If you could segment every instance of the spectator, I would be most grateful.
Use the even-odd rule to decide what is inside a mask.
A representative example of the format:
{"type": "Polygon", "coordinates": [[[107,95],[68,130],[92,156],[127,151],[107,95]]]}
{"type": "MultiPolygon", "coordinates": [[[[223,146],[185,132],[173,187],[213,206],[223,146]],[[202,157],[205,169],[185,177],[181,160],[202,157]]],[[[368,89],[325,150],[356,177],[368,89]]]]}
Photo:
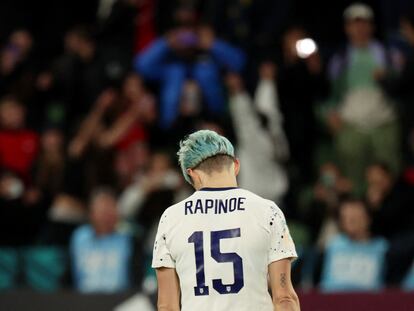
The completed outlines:
{"type": "Polygon", "coordinates": [[[373,13],[370,7],[362,4],[353,4],[344,11],[345,31],[349,41],[345,49],[335,54],[330,63],[329,72],[332,83],[332,102],[337,106],[328,117],[328,122],[334,135],[335,145],[341,168],[346,176],[351,179],[357,192],[362,192],[363,184],[363,173],[368,164],[374,161],[380,161],[385,163],[391,168],[393,173],[397,173],[400,167],[399,139],[398,126],[395,113],[390,100],[385,95],[376,79],[377,74],[387,68],[386,52],[383,46],[373,38],[374,25],[373,20],[373,13]]]}
{"type": "Polygon", "coordinates": [[[391,170],[385,165],[380,163],[376,163],[369,166],[366,171],[367,188],[366,199],[373,216],[372,229],[373,233],[379,235],[391,238],[403,233],[408,233],[412,228],[414,224],[414,214],[412,207],[414,203],[412,194],[412,190],[403,180],[399,180],[393,177],[391,170]]]}
{"type": "Polygon", "coordinates": [[[117,231],[118,215],[116,197],[109,189],[97,189],[92,195],[90,203],[90,224],[82,226],[75,231],[72,237],[70,250],[75,288],[80,291],[85,293],[90,292],[103,292],[110,293],[122,291],[127,289],[131,286],[130,269],[132,258],[133,249],[132,238],[128,234],[117,231]]]}
{"type": "MultiPolygon", "coordinates": [[[[274,48],[277,43],[275,39],[280,37],[285,27],[291,21],[294,5],[290,0],[268,1],[257,1],[247,2],[229,1],[211,0],[207,2],[198,1],[204,5],[203,15],[203,19],[211,22],[216,30],[227,39],[235,42],[251,55],[256,55],[264,50],[268,50],[274,48]]],[[[255,61],[253,57],[250,60],[255,61]]]]}
{"type": "Polygon", "coordinates": [[[4,171],[6,170],[14,173],[26,184],[31,182],[31,175],[30,175],[33,163],[37,155],[39,142],[38,139],[38,135],[25,127],[25,109],[21,103],[16,98],[10,97],[4,97],[0,103],[0,169],[4,171]]]}
{"type": "Polygon", "coordinates": [[[372,237],[370,230],[370,215],[367,206],[363,201],[354,199],[346,199],[339,204],[339,222],[342,232],[329,243],[325,253],[325,260],[323,266],[321,285],[321,289],[326,292],[349,291],[364,291],[379,290],[384,286],[385,258],[388,247],[388,244],[385,239],[378,237],[372,237]]]}
{"type": "MultiPolygon", "coordinates": [[[[143,140],[142,136],[149,136],[154,128],[154,124],[157,117],[157,112],[154,98],[145,87],[141,78],[136,73],[130,73],[124,80],[119,98],[112,108],[112,112],[115,112],[115,118],[109,126],[102,125],[107,128],[97,137],[99,145],[105,148],[114,147],[119,150],[128,148],[130,144],[138,140],[143,140]]],[[[144,137],[149,140],[152,137],[144,137]]]]}
{"type": "Polygon", "coordinates": [[[54,199],[63,190],[66,159],[64,149],[64,139],[61,131],[56,128],[50,128],[45,130],[41,137],[39,154],[33,166],[32,175],[33,180],[25,192],[23,199],[23,203],[27,206],[24,217],[26,218],[26,227],[30,227],[33,236],[37,242],[44,242],[44,236],[47,220],[47,213],[54,199]]]}
{"type": "Polygon", "coordinates": [[[150,227],[156,223],[159,217],[166,207],[177,201],[175,197],[176,191],[183,184],[179,174],[172,166],[171,161],[167,153],[161,152],[156,152],[151,156],[151,160],[147,171],[143,174],[137,174],[135,182],[125,189],[120,198],[120,213],[126,219],[135,219],[141,226],[150,227]]]}
{"type": "Polygon", "coordinates": [[[0,237],[0,246],[16,246],[27,245],[33,241],[30,235],[31,234],[30,230],[25,230],[26,214],[27,210],[23,205],[24,186],[20,178],[9,172],[0,173],[0,225],[2,229],[2,233],[0,237]]]}
{"type": "Polygon", "coordinates": [[[66,121],[69,125],[76,124],[83,115],[87,113],[90,107],[90,103],[94,102],[99,94],[106,85],[110,79],[106,61],[97,48],[97,44],[91,33],[87,28],[78,26],[70,30],[65,36],[64,40],[65,48],[64,52],[54,63],[51,69],[51,73],[53,81],[53,85],[58,95],[58,99],[64,103],[64,112],[66,116],[66,121]]]}
{"type": "Polygon", "coordinates": [[[32,188],[30,189],[31,197],[30,201],[34,203],[37,198],[43,201],[44,200],[46,206],[50,206],[50,201],[61,191],[63,187],[66,157],[64,147],[64,139],[63,134],[58,128],[50,128],[45,130],[41,137],[41,146],[39,155],[34,165],[33,180],[32,188]]]}
{"type": "MultiPolygon", "coordinates": [[[[83,172],[83,180],[78,180],[81,184],[82,191],[79,191],[78,195],[84,195],[101,183],[112,185],[116,184],[114,176],[113,168],[103,171],[100,168],[104,163],[113,162],[113,148],[104,148],[99,145],[98,137],[105,127],[105,118],[108,114],[109,108],[114,103],[117,98],[116,91],[109,89],[102,92],[96,101],[93,108],[82,123],[78,131],[69,143],[68,148],[68,152],[70,163],[73,168],[83,172]]],[[[71,174],[69,170],[70,177],[76,177],[71,174]]]]}
{"type": "Polygon", "coordinates": [[[33,39],[30,33],[27,30],[19,29],[12,32],[10,35],[7,43],[0,52],[0,96],[4,96],[8,94],[12,94],[19,97],[20,100],[27,101],[32,91],[33,85],[33,72],[32,51],[33,43],[33,39]]]}
{"type": "Polygon", "coordinates": [[[15,98],[11,97],[5,97],[0,102],[0,214],[0,226],[4,231],[0,244],[13,245],[25,245],[34,242],[36,237],[39,225],[39,214],[36,209],[32,209],[29,203],[31,194],[27,189],[30,187],[33,182],[31,173],[34,162],[37,156],[39,145],[38,135],[25,127],[25,109],[21,103],[15,98]]]}
{"type": "Polygon", "coordinates": [[[182,93],[180,98],[179,111],[177,118],[174,123],[173,128],[171,140],[175,143],[179,142],[181,138],[195,130],[199,126],[200,122],[203,117],[202,108],[202,104],[201,91],[199,86],[196,81],[192,80],[187,80],[183,86],[182,93]]]}
{"type": "Polygon", "coordinates": [[[240,185],[245,188],[259,194],[264,197],[280,203],[288,188],[288,179],[282,163],[288,156],[288,146],[281,124],[282,120],[277,105],[277,96],[274,81],[274,76],[273,67],[269,68],[267,63],[261,70],[261,80],[258,87],[255,99],[256,108],[247,92],[244,90],[241,78],[235,74],[229,74],[227,78],[227,83],[230,95],[229,109],[238,142],[237,147],[237,152],[241,160],[246,166],[243,172],[240,176],[240,185]],[[267,127],[262,124],[257,110],[267,114],[267,127]]]}
{"type": "Polygon", "coordinates": [[[336,221],[337,207],[342,197],[349,195],[352,190],[352,183],[342,174],[337,165],[331,162],[328,162],[321,165],[319,169],[319,176],[315,185],[310,189],[305,189],[301,195],[301,199],[303,206],[301,206],[301,218],[308,227],[310,233],[311,241],[315,242],[320,250],[324,250],[332,237],[338,233],[338,226],[336,221]]]}
{"type": "Polygon", "coordinates": [[[277,69],[276,79],[279,92],[280,104],[280,108],[284,120],[283,125],[290,147],[290,152],[291,156],[290,161],[292,165],[291,176],[296,184],[302,185],[308,183],[314,179],[315,172],[314,163],[314,157],[317,131],[316,131],[315,108],[316,101],[324,96],[327,91],[328,85],[324,76],[322,60],[317,49],[311,55],[299,55],[297,48],[297,42],[308,37],[308,35],[305,30],[298,26],[293,26],[286,31],[283,36],[282,55],[282,60],[277,69]]]}
{"type": "Polygon", "coordinates": [[[147,283],[153,275],[153,272],[148,265],[151,259],[152,250],[156,232],[156,228],[159,219],[165,208],[181,200],[188,194],[183,186],[183,182],[181,176],[173,166],[169,155],[162,151],[157,151],[151,155],[148,168],[144,171],[137,171],[135,177],[135,181],[125,188],[120,197],[119,201],[120,215],[126,220],[136,229],[138,238],[140,242],[137,246],[137,251],[141,256],[141,262],[145,262],[148,264],[138,267],[138,271],[142,271],[147,277],[143,284],[144,289],[148,285],[147,283]],[[150,275],[147,274],[150,270],[150,275]]]}
{"type": "Polygon", "coordinates": [[[401,18],[401,26],[400,26],[403,37],[408,44],[408,50],[402,61],[403,65],[402,71],[398,73],[389,71],[386,75],[379,75],[378,77],[380,80],[381,84],[389,95],[395,97],[399,102],[399,109],[402,127],[403,149],[406,163],[414,164],[414,109],[412,104],[414,100],[414,89],[412,86],[414,79],[414,11],[410,11],[401,18]]]}
{"type": "Polygon", "coordinates": [[[161,82],[160,107],[160,118],[161,126],[165,129],[170,128],[177,117],[180,97],[184,83],[188,78],[193,79],[199,84],[204,99],[207,104],[209,112],[214,115],[220,115],[224,108],[224,98],[220,82],[220,69],[225,69],[240,72],[245,62],[245,57],[242,51],[215,37],[213,31],[210,27],[197,25],[193,19],[182,21],[164,37],[159,38],[135,58],[135,69],[148,79],[161,82]]]}
{"type": "Polygon", "coordinates": [[[390,247],[387,258],[387,282],[389,286],[401,286],[407,290],[414,290],[414,232],[411,230],[403,234],[399,235],[395,238],[390,241],[390,247]]]}
{"type": "Polygon", "coordinates": [[[126,59],[130,60],[132,57],[134,31],[137,15],[137,5],[143,5],[136,0],[118,0],[114,1],[99,1],[99,5],[97,9],[98,27],[98,39],[100,46],[104,47],[106,51],[119,50],[116,52],[125,54],[126,59]]]}
{"type": "MultiPolygon", "coordinates": [[[[81,158],[92,151],[102,161],[111,161],[114,156],[115,170],[117,181],[111,181],[121,187],[130,184],[135,173],[139,168],[134,164],[140,165],[135,157],[143,145],[149,142],[150,134],[156,132],[156,126],[154,125],[157,115],[154,98],[145,88],[139,76],[135,74],[130,74],[125,78],[120,95],[114,89],[108,89],[99,96],[93,108],[89,113],[83,122],[77,134],[69,146],[69,154],[75,158],[81,158]]],[[[98,166],[95,174],[99,182],[105,182],[110,183],[113,176],[102,176],[98,166]]],[[[96,160],[92,166],[96,166],[96,160]]]]}

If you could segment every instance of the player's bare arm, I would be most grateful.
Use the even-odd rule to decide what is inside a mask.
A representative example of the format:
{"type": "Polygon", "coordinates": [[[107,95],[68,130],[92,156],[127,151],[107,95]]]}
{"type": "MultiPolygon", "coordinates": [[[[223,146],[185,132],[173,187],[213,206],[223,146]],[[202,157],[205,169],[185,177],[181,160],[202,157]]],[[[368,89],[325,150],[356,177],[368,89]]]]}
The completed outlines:
{"type": "Polygon", "coordinates": [[[179,279],[175,269],[171,268],[160,268],[156,269],[158,285],[158,298],[157,307],[158,311],[180,311],[180,292],[179,279]]]}
{"type": "Polygon", "coordinates": [[[268,268],[269,269],[270,283],[272,294],[274,307],[276,311],[300,311],[300,306],[298,297],[293,287],[291,280],[291,260],[287,258],[277,261],[271,263],[268,268]]]}

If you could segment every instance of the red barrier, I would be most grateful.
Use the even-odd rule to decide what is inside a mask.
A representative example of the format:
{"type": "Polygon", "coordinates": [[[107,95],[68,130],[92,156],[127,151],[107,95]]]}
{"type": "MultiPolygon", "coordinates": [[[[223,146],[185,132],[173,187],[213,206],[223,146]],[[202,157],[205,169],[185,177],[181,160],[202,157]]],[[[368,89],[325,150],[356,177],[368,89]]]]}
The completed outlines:
{"type": "Polygon", "coordinates": [[[299,293],[302,311],[385,311],[414,311],[414,292],[403,292],[399,290],[387,290],[379,293],[352,293],[324,294],[317,292],[299,293]]]}
{"type": "MultiPolygon", "coordinates": [[[[83,295],[70,291],[61,291],[53,293],[41,293],[28,290],[15,290],[7,292],[0,292],[0,310],[11,310],[15,311],[26,310],[35,310],[50,311],[48,310],[70,311],[74,310],[81,311],[113,311],[115,307],[131,297],[134,293],[128,293],[108,295],[101,295],[97,294],[89,295],[83,295]]],[[[414,311],[414,292],[409,293],[396,290],[388,290],[380,293],[358,293],[336,294],[324,294],[317,292],[299,293],[302,311],[414,311]]]]}

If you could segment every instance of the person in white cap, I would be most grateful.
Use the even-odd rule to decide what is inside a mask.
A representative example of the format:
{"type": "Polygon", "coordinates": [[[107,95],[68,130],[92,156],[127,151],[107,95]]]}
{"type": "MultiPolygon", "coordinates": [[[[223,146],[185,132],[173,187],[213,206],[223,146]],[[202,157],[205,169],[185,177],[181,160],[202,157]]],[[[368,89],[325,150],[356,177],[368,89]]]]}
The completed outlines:
{"type": "Polygon", "coordinates": [[[345,9],[344,13],[343,13],[345,20],[349,21],[352,20],[359,19],[368,21],[372,21],[374,17],[374,13],[370,7],[364,4],[360,3],[354,3],[345,9]]]}
{"type": "Polygon", "coordinates": [[[365,169],[371,162],[381,162],[387,164],[394,173],[398,172],[400,162],[398,125],[396,119],[396,115],[390,99],[386,96],[377,80],[379,72],[383,72],[388,65],[385,48],[374,37],[374,14],[371,8],[365,4],[355,3],[345,9],[343,16],[348,43],[345,48],[336,53],[331,60],[329,67],[329,74],[332,86],[332,92],[330,102],[332,109],[327,120],[334,137],[335,148],[340,165],[345,175],[353,181],[357,193],[364,187],[362,183],[365,169]]]}

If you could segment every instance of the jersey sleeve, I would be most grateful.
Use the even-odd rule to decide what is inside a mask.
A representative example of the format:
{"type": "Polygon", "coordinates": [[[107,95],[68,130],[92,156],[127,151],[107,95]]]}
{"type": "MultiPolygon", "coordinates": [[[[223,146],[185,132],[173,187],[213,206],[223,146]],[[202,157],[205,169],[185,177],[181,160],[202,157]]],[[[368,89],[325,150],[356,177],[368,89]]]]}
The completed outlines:
{"type": "Polygon", "coordinates": [[[175,262],[171,254],[167,244],[168,219],[165,211],[160,220],[156,237],[154,244],[153,251],[152,268],[159,268],[163,267],[170,268],[175,268],[175,262]]]}
{"type": "Polygon", "coordinates": [[[269,221],[270,231],[270,242],[268,256],[268,264],[282,259],[289,258],[296,259],[297,255],[294,243],[292,239],[283,213],[277,206],[273,205],[271,208],[271,212],[269,221]]]}

